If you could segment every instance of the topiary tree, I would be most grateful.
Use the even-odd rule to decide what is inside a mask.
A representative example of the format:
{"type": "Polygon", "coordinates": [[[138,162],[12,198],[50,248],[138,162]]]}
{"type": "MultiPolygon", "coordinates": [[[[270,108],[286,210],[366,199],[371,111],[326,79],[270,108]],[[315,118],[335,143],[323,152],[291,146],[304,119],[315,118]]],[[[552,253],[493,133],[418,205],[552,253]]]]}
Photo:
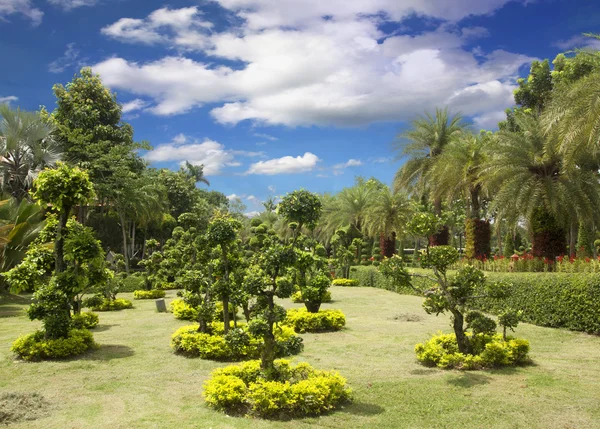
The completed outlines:
{"type": "Polygon", "coordinates": [[[315,227],[322,213],[322,204],[321,199],[317,195],[306,190],[297,190],[286,195],[279,204],[277,208],[278,214],[283,217],[294,231],[293,241],[294,245],[303,227],[305,227],[311,230],[315,227]],[[295,225],[290,224],[295,223],[295,225]]]}
{"type": "Polygon", "coordinates": [[[449,277],[447,273],[450,266],[459,260],[459,252],[451,246],[435,246],[422,256],[422,267],[432,269],[434,277],[424,276],[408,273],[400,257],[396,256],[384,260],[380,266],[381,273],[391,279],[399,286],[409,286],[421,295],[425,297],[424,308],[427,313],[436,315],[448,312],[452,314],[452,324],[459,350],[462,354],[472,354],[472,348],[469,338],[464,332],[471,327],[474,333],[481,332],[489,332],[495,330],[495,322],[479,312],[468,312],[478,298],[505,298],[505,285],[501,283],[486,284],[483,272],[471,266],[466,266],[459,269],[456,275],[449,277]],[[430,281],[430,288],[426,285],[419,288],[412,283],[411,277],[424,277],[430,281]]]}
{"type": "Polygon", "coordinates": [[[289,298],[293,292],[293,283],[291,278],[287,276],[289,268],[293,266],[296,261],[296,252],[292,246],[279,243],[276,239],[270,237],[266,246],[261,252],[254,255],[252,263],[244,280],[244,285],[249,294],[256,297],[257,301],[253,313],[253,317],[249,324],[249,329],[252,334],[263,337],[264,344],[261,356],[261,367],[267,378],[274,378],[278,375],[274,365],[276,353],[276,344],[274,330],[277,324],[286,319],[286,310],[275,303],[275,298],[289,298]]]}

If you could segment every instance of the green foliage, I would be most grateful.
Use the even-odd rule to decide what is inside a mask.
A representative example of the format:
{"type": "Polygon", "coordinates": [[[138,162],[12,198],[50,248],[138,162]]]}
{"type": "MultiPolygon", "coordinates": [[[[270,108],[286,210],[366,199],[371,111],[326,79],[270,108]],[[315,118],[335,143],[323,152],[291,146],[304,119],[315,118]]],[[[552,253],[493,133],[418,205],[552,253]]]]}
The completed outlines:
{"type": "MultiPolygon", "coordinates": [[[[228,333],[224,334],[222,323],[212,322],[209,333],[198,332],[198,325],[191,325],[180,328],[172,335],[171,346],[175,352],[191,357],[199,357],[203,359],[233,361],[259,357],[263,343],[262,339],[249,331],[247,325],[241,323],[236,329],[232,324],[228,333]]],[[[292,328],[285,326],[275,327],[276,356],[281,357],[298,354],[303,350],[302,339],[296,335],[292,328]]]]}
{"type": "Polygon", "coordinates": [[[121,278],[122,285],[119,291],[122,292],[133,292],[137,290],[141,290],[144,285],[144,276],[140,273],[134,273],[121,278]]]}
{"type": "Polygon", "coordinates": [[[418,360],[426,366],[435,366],[445,369],[474,370],[524,364],[529,363],[529,342],[525,340],[509,338],[505,341],[500,334],[489,334],[481,333],[470,336],[470,340],[473,345],[473,354],[464,354],[459,352],[455,334],[443,334],[439,333],[423,344],[416,344],[415,349],[418,360]]]}
{"type": "Polygon", "coordinates": [[[465,315],[465,320],[467,329],[471,329],[474,334],[479,334],[481,333],[491,335],[495,333],[497,327],[496,322],[482,313],[478,311],[470,311],[465,315]]]}
{"type": "Polygon", "coordinates": [[[91,333],[84,329],[71,329],[64,338],[46,339],[44,331],[38,331],[21,337],[16,340],[11,347],[11,351],[24,360],[33,361],[51,359],[62,359],[79,355],[96,346],[91,333]]]}
{"type": "Polygon", "coordinates": [[[137,290],[133,292],[134,298],[135,299],[153,299],[164,298],[165,296],[165,292],[164,290],[160,290],[154,289],[156,290],[137,290]]]}
{"type": "Polygon", "coordinates": [[[346,320],[345,315],[339,310],[321,310],[315,313],[310,312],[305,309],[289,309],[287,312],[287,317],[283,323],[294,328],[295,331],[299,333],[312,332],[327,332],[340,330],[345,326],[346,320]]]}
{"type": "Polygon", "coordinates": [[[465,227],[465,234],[466,238],[465,249],[465,255],[468,259],[487,258],[491,256],[491,248],[490,244],[491,230],[489,221],[478,219],[467,219],[465,227]]]}
{"type": "Polygon", "coordinates": [[[95,196],[94,189],[87,172],[83,171],[76,167],[71,167],[64,163],[57,163],[56,169],[48,169],[41,172],[35,180],[35,188],[32,194],[33,198],[44,204],[49,204],[61,211],[68,210],[72,207],[78,205],[84,205],[92,200],[95,196]]]}
{"type": "MultiPolygon", "coordinates": [[[[301,291],[297,291],[292,294],[291,298],[293,303],[303,303],[304,301],[301,291]]],[[[319,300],[320,300],[320,302],[326,303],[331,302],[332,298],[331,297],[331,292],[329,291],[325,291],[321,296],[319,300]]]]}
{"type": "Polygon", "coordinates": [[[458,250],[451,246],[435,246],[426,253],[422,255],[421,264],[423,268],[435,268],[441,273],[446,273],[449,267],[458,261],[460,256],[458,250]]]}
{"type": "Polygon", "coordinates": [[[84,306],[89,306],[94,311],[117,311],[125,309],[129,309],[133,308],[133,303],[127,299],[119,298],[112,300],[104,298],[98,305],[93,305],[97,302],[92,303],[88,302],[84,302],[84,306]]]}
{"type": "Polygon", "coordinates": [[[99,318],[97,314],[90,312],[81,312],[83,313],[73,315],[71,318],[71,327],[74,329],[91,329],[97,326],[99,322],[99,318]]]}
{"type": "Polygon", "coordinates": [[[322,207],[321,201],[317,195],[306,190],[297,190],[286,195],[279,204],[277,208],[278,214],[284,218],[287,223],[294,222],[298,224],[298,230],[304,226],[309,229],[313,229],[321,215],[322,207]]]}
{"type": "Polygon", "coordinates": [[[358,286],[360,282],[356,279],[337,278],[332,280],[332,285],[337,286],[358,286]]]}
{"type": "Polygon", "coordinates": [[[261,373],[259,361],[252,361],[236,366],[230,366],[214,370],[209,380],[205,382],[203,394],[207,403],[212,407],[236,414],[245,414],[265,418],[284,418],[317,415],[330,411],[351,399],[351,391],[346,385],[346,380],[335,372],[319,371],[304,363],[293,365],[284,360],[276,360],[274,364],[277,375],[275,380],[269,380],[261,373]]]}
{"type": "Polygon", "coordinates": [[[177,299],[170,302],[170,310],[173,314],[176,319],[185,320],[197,320],[198,316],[198,309],[188,304],[182,299],[177,299]]]}

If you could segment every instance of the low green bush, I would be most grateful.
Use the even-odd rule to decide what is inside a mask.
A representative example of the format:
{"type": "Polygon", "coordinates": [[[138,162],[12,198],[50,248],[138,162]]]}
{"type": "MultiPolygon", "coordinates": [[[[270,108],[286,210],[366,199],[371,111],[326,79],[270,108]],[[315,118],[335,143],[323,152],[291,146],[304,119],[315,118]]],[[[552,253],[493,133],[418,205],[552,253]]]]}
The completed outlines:
{"type": "Polygon", "coordinates": [[[137,290],[133,292],[134,298],[135,299],[155,299],[164,298],[166,294],[164,290],[161,290],[156,289],[152,290],[137,290]]]}
{"type": "Polygon", "coordinates": [[[316,370],[306,363],[292,365],[286,360],[275,360],[275,366],[277,374],[274,380],[268,380],[262,375],[259,361],[251,361],[214,370],[210,379],[205,382],[203,394],[208,405],[217,409],[236,414],[243,414],[265,418],[284,418],[308,416],[315,416],[332,410],[351,399],[351,391],[346,385],[346,380],[336,372],[316,370]]]}
{"type": "MultiPolygon", "coordinates": [[[[185,320],[198,320],[198,309],[191,306],[182,299],[175,299],[170,304],[170,309],[176,319],[185,320]]],[[[223,305],[220,301],[215,304],[214,319],[223,322],[223,305]]],[[[237,318],[237,308],[231,304],[229,304],[229,316],[231,321],[237,318]]]]}
{"type": "Polygon", "coordinates": [[[71,319],[71,325],[73,329],[91,329],[97,326],[99,322],[99,318],[97,314],[90,312],[84,312],[79,314],[73,315],[71,319]]]}
{"type": "MultiPolygon", "coordinates": [[[[296,291],[291,295],[292,302],[297,303],[302,303],[304,302],[301,291],[296,291]]],[[[324,303],[328,303],[332,301],[331,292],[329,291],[324,291],[326,292],[322,295],[321,302],[324,303]]]]}
{"type": "MultiPolygon", "coordinates": [[[[209,334],[198,332],[198,325],[191,325],[180,328],[172,335],[171,346],[176,353],[183,354],[190,357],[199,357],[203,359],[232,361],[259,358],[263,340],[249,333],[246,324],[239,324],[236,329],[232,323],[230,331],[225,336],[222,322],[211,322],[209,334]]],[[[303,350],[302,338],[297,335],[291,327],[281,326],[275,329],[276,351],[277,358],[298,354],[303,350]]]]}
{"type": "Polygon", "coordinates": [[[112,300],[104,298],[100,304],[95,303],[90,307],[94,311],[117,311],[125,309],[129,309],[133,308],[133,303],[127,299],[119,298],[112,300]]]}
{"type": "Polygon", "coordinates": [[[124,277],[121,281],[122,283],[119,289],[119,292],[133,292],[137,290],[140,290],[144,288],[144,279],[142,273],[134,273],[124,277]]]}
{"type": "Polygon", "coordinates": [[[357,279],[353,278],[349,279],[343,278],[337,278],[332,281],[332,285],[337,286],[357,286],[359,285],[359,281],[357,279]]]}
{"type": "Polygon", "coordinates": [[[62,359],[82,354],[92,348],[96,347],[92,333],[84,329],[71,329],[67,338],[51,339],[44,339],[44,331],[37,331],[19,338],[12,343],[11,351],[23,360],[32,361],[51,359],[62,359]]]}
{"type": "Polygon", "coordinates": [[[287,310],[287,316],[283,323],[285,325],[292,326],[297,333],[313,332],[323,332],[340,330],[344,327],[346,322],[345,315],[339,310],[321,310],[316,313],[311,313],[303,308],[298,309],[291,309],[287,310]]]}
{"type": "Polygon", "coordinates": [[[418,360],[426,366],[435,366],[446,369],[473,370],[525,364],[529,362],[529,341],[522,339],[515,339],[508,336],[505,342],[501,334],[467,334],[470,338],[473,349],[473,355],[467,355],[459,352],[455,334],[444,334],[440,333],[423,344],[416,344],[415,349],[418,360]]]}

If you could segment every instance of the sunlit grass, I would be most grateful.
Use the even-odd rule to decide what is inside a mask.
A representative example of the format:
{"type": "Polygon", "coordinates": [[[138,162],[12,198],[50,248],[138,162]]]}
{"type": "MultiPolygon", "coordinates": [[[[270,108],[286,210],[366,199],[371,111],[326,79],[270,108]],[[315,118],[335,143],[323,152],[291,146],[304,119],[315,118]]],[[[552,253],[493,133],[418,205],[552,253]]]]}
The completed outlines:
{"type": "MultiPolygon", "coordinates": [[[[347,317],[347,328],[340,332],[321,334],[303,334],[306,350],[294,360],[307,361],[317,368],[338,370],[354,389],[355,403],[330,415],[288,422],[276,422],[229,417],[208,408],[201,397],[202,384],[212,369],[224,364],[173,355],[169,346],[170,335],[176,328],[190,322],[175,320],[172,315],[156,313],[153,300],[134,301],[135,309],[100,314],[100,326],[93,332],[101,348],[78,359],[60,362],[26,363],[15,361],[9,350],[14,339],[40,326],[23,315],[0,318],[0,392],[40,392],[51,404],[50,415],[37,420],[14,424],[11,428],[279,428],[287,427],[376,428],[600,428],[600,338],[583,334],[522,324],[516,335],[530,340],[534,365],[522,368],[466,373],[425,368],[415,361],[414,345],[439,330],[450,331],[448,316],[428,316],[421,308],[421,299],[376,289],[333,287],[333,302],[322,307],[342,309],[347,317]]],[[[0,301],[0,314],[19,314],[27,299],[8,302],[0,301]]],[[[173,299],[176,293],[168,291],[167,300],[173,299]]],[[[132,294],[120,294],[130,300],[132,294]]]]}

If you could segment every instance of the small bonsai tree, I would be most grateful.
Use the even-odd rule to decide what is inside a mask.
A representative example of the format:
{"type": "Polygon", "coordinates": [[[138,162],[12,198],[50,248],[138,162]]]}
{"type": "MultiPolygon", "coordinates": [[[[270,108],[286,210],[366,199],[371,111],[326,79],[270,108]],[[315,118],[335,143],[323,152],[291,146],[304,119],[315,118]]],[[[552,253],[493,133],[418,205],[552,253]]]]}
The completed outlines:
{"type": "Polygon", "coordinates": [[[494,331],[496,326],[495,322],[479,312],[469,312],[469,308],[477,298],[502,298],[506,296],[506,285],[502,283],[492,283],[486,284],[483,272],[471,266],[466,266],[459,269],[456,275],[449,277],[447,273],[450,266],[459,260],[459,252],[451,246],[437,246],[429,249],[422,257],[422,267],[432,269],[434,277],[411,274],[405,268],[401,258],[396,256],[384,260],[380,266],[381,272],[399,285],[412,287],[416,292],[425,297],[424,308],[427,313],[436,315],[448,312],[452,314],[452,325],[457,341],[459,352],[466,354],[472,354],[472,348],[469,338],[465,333],[466,329],[471,328],[475,333],[482,332],[488,333],[494,331]],[[420,288],[412,284],[411,277],[424,277],[430,281],[431,287],[420,288]]]}

